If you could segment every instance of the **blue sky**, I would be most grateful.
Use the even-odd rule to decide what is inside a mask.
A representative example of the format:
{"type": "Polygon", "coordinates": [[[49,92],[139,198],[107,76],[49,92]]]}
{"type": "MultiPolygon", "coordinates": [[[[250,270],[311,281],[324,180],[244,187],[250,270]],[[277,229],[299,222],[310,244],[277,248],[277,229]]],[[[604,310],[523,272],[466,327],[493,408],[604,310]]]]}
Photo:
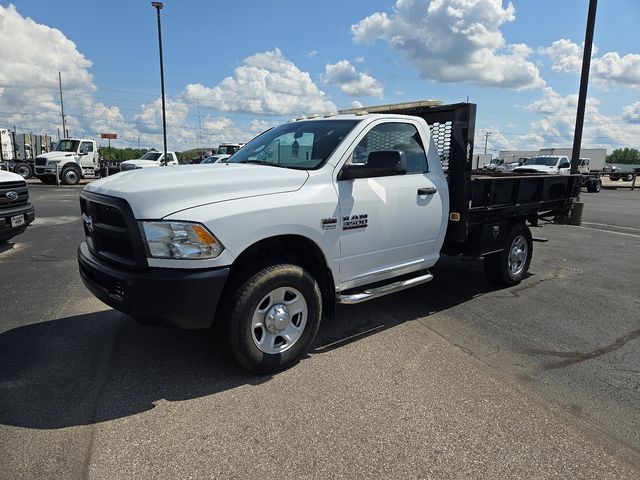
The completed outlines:
{"type": "MultiPolygon", "coordinates": [[[[389,0],[304,2],[299,0],[214,2],[166,0],[162,13],[166,86],[169,100],[169,143],[175,150],[227,141],[243,141],[267,127],[298,115],[352,106],[429,99],[457,102],[468,98],[478,104],[477,137],[491,131],[489,150],[570,146],[588,0],[389,0]]],[[[55,131],[58,125],[56,88],[57,71],[61,70],[65,87],[65,104],[72,134],[92,136],[106,130],[119,132],[119,145],[157,146],[160,142],[159,87],[156,17],[149,1],[85,2],[31,0],[0,3],[0,43],[16,47],[0,50],[3,67],[0,77],[0,123],[32,131],[55,131]]],[[[640,18],[640,3],[635,0],[600,1],[595,32],[595,50],[583,146],[616,147],[640,145],[640,51],[633,36],[640,18]]]]}

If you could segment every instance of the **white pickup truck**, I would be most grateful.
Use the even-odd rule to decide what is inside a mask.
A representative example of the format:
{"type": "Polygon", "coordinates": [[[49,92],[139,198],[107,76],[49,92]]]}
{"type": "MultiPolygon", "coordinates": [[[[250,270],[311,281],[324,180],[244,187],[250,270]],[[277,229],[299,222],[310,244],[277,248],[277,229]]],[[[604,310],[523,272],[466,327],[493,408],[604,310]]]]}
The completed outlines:
{"type": "Polygon", "coordinates": [[[28,225],[34,221],[35,217],[35,212],[34,208],[29,201],[29,195],[27,185],[23,177],[18,174],[0,170],[0,243],[24,232],[28,225]]]}
{"type": "Polygon", "coordinates": [[[571,162],[567,156],[559,156],[543,155],[541,156],[535,156],[530,158],[521,166],[516,167],[512,169],[512,173],[532,173],[555,174],[570,174],[571,162]]]}
{"type": "Polygon", "coordinates": [[[151,168],[169,165],[179,165],[175,152],[167,152],[167,161],[164,163],[164,153],[156,151],[151,151],[144,154],[141,158],[132,160],[123,161],[120,165],[121,171],[136,170],[136,169],[151,168]]]}
{"type": "Polygon", "coordinates": [[[369,113],[359,112],[291,122],[264,132],[236,152],[228,163],[146,170],[110,177],[85,186],[80,199],[86,239],[78,249],[79,271],[86,287],[105,303],[141,321],[184,328],[212,328],[225,339],[238,362],[252,372],[273,372],[295,363],[312,344],[322,318],[334,316],[336,303],[358,303],[428,282],[433,278],[429,270],[443,254],[485,257],[485,270],[493,281],[514,286],[526,275],[532,255],[532,236],[526,222],[536,225],[539,218],[570,215],[579,181],[575,176],[530,175],[522,177],[486,174],[472,179],[474,104],[434,105],[432,101],[369,108],[369,113]]]}
{"type": "Polygon", "coordinates": [[[69,138],[59,140],[52,151],[38,155],[34,160],[35,174],[43,183],[52,184],[57,182],[56,174],[60,182],[66,185],[77,185],[82,178],[89,178],[93,179],[100,178],[99,154],[94,140],[69,138]]]}

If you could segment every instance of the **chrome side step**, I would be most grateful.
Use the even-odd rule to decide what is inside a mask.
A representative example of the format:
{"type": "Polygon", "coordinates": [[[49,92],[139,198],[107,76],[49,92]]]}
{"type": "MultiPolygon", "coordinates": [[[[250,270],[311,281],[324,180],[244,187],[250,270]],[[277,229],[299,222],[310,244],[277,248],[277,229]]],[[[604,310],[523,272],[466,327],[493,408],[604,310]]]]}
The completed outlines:
{"type": "Polygon", "coordinates": [[[337,296],[338,303],[345,304],[357,304],[403,290],[422,284],[429,282],[433,279],[433,274],[426,272],[428,273],[412,278],[395,282],[378,287],[368,288],[361,292],[343,295],[339,294],[337,296]]]}

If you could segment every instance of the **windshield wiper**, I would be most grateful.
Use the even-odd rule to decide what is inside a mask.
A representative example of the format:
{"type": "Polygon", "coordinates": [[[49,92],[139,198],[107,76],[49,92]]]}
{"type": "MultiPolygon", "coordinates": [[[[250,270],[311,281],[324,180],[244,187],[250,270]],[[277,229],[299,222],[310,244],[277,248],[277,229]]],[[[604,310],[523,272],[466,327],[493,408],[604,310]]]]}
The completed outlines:
{"type": "MultiPolygon", "coordinates": [[[[254,160],[246,160],[240,161],[235,163],[252,164],[265,165],[275,167],[283,168],[300,169],[298,168],[282,164],[278,164],[262,160],[258,160],[252,159],[254,160]]],[[[230,163],[234,163],[235,162],[228,162],[230,163]]]]}
{"type": "Polygon", "coordinates": [[[263,165],[267,165],[278,166],[271,162],[260,160],[253,159],[251,160],[245,160],[237,162],[238,163],[257,164],[263,165]]]}

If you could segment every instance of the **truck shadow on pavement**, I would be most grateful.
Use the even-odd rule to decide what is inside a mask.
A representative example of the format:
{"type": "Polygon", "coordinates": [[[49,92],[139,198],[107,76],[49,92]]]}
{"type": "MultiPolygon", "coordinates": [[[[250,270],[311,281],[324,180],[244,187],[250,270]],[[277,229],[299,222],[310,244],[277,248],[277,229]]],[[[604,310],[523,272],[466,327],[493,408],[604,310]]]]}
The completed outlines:
{"type": "Polygon", "coordinates": [[[0,335],[0,424],[39,429],[52,429],[93,424],[137,414],[154,408],[154,403],[160,400],[177,401],[201,397],[247,384],[257,384],[267,381],[270,377],[252,377],[236,366],[226,354],[215,347],[211,336],[202,331],[183,331],[165,328],[142,326],[112,310],[64,318],[16,328],[0,335]]]}
{"type": "MultiPolygon", "coordinates": [[[[269,381],[272,376],[252,376],[237,366],[206,332],[143,326],[112,310],[47,321],[16,328],[0,334],[0,424],[39,429],[53,429],[92,424],[133,415],[153,409],[158,400],[177,401],[197,398],[249,384],[255,385],[269,381]]],[[[427,316],[496,289],[484,278],[481,265],[467,264],[434,269],[435,280],[429,284],[357,306],[339,307],[337,319],[324,321],[310,355],[320,354],[408,321],[427,316]],[[460,282],[461,272],[465,274],[466,282],[460,282]]],[[[293,368],[304,368],[304,359],[302,364],[293,368]]]]}
{"type": "MultiPolygon", "coordinates": [[[[455,258],[444,257],[431,271],[435,279],[427,284],[390,295],[358,305],[339,305],[335,320],[325,320],[319,331],[312,354],[323,353],[409,321],[428,316],[435,313],[444,311],[479,296],[504,289],[517,296],[517,289],[525,288],[521,286],[510,289],[493,284],[486,278],[481,261],[477,260],[465,261],[455,258]]],[[[530,272],[527,277],[531,277],[530,272]]]]}

